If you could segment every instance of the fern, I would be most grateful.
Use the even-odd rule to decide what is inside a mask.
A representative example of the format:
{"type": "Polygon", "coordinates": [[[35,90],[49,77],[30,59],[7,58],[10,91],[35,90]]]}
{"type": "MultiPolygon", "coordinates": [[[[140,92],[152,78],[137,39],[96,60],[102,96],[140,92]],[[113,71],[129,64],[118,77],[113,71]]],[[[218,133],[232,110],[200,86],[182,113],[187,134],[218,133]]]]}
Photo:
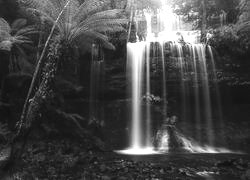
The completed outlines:
{"type": "Polygon", "coordinates": [[[11,133],[8,128],[7,124],[4,124],[0,122],[0,137],[4,139],[5,140],[7,140],[9,136],[11,133]]]}
{"type": "Polygon", "coordinates": [[[0,50],[10,51],[11,52],[11,56],[12,58],[10,63],[14,66],[12,67],[10,65],[10,71],[16,71],[17,69],[13,68],[16,67],[20,67],[20,66],[19,62],[15,60],[22,56],[26,56],[24,48],[26,44],[32,44],[32,40],[28,36],[34,34],[38,33],[34,26],[27,26],[27,20],[23,19],[18,19],[14,21],[11,25],[6,21],[2,18],[0,18],[0,50]]]}
{"type": "Polygon", "coordinates": [[[108,41],[107,32],[115,32],[124,30],[123,25],[127,23],[127,19],[123,15],[123,10],[117,9],[110,10],[106,10],[110,2],[109,0],[86,0],[80,5],[78,0],[71,0],[69,4],[63,12],[57,23],[56,20],[59,14],[65,6],[68,1],[64,0],[20,0],[23,6],[27,7],[27,10],[32,12],[37,15],[41,16],[49,22],[56,25],[56,31],[60,37],[70,43],[70,45],[75,46],[75,44],[80,45],[80,49],[83,50],[91,46],[91,45],[96,39],[103,43],[105,47],[114,48],[108,41]],[[84,44],[80,42],[79,39],[84,40],[84,44]]]}
{"type": "Polygon", "coordinates": [[[7,21],[6,21],[2,18],[0,18],[0,31],[8,33],[12,32],[11,31],[11,29],[7,21]]]}
{"type": "Polygon", "coordinates": [[[245,21],[247,22],[238,23],[236,27],[236,31],[239,32],[244,32],[242,31],[249,32],[250,30],[250,21],[245,21]]]}

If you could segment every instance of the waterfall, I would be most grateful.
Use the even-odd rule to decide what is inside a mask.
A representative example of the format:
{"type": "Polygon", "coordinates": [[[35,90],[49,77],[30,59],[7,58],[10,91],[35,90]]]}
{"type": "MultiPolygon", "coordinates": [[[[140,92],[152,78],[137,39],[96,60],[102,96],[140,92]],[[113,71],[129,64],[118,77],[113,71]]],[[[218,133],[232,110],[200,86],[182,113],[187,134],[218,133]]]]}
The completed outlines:
{"type": "Polygon", "coordinates": [[[132,111],[132,118],[131,116],[132,121],[131,132],[132,130],[131,137],[131,146],[135,148],[139,148],[143,146],[143,139],[142,125],[142,121],[141,116],[142,118],[141,101],[142,95],[143,65],[145,61],[144,55],[145,51],[145,45],[144,41],[139,43],[135,43],[135,44],[131,43],[127,44],[128,54],[128,60],[127,62],[128,66],[131,70],[128,75],[129,77],[130,75],[129,82],[131,83],[132,111]]]}
{"type": "Polygon", "coordinates": [[[99,100],[101,95],[102,94],[100,90],[103,89],[103,85],[104,79],[103,81],[104,73],[104,57],[101,46],[96,44],[93,44],[92,47],[92,55],[90,77],[90,86],[89,113],[89,118],[90,122],[88,123],[103,123],[103,110],[102,101],[99,100]]]}
{"type": "MultiPolygon", "coordinates": [[[[221,128],[223,127],[222,112],[219,89],[217,84],[214,58],[211,46],[196,42],[200,35],[200,32],[180,29],[187,26],[182,25],[181,17],[174,14],[169,6],[165,5],[161,9],[156,12],[151,12],[147,10],[143,10],[144,19],[147,23],[146,27],[147,29],[146,40],[139,42],[137,37],[137,42],[127,44],[127,77],[129,86],[128,90],[128,94],[131,99],[131,103],[130,110],[131,130],[130,144],[128,149],[118,152],[128,154],[152,154],[162,152],[169,152],[174,151],[178,148],[188,152],[212,153],[225,152],[230,152],[224,149],[214,148],[215,142],[214,117],[214,113],[212,109],[212,101],[211,84],[215,85],[217,109],[219,113],[221,128]],[[176,73],[178,77],[181,102],[181,109],[180,120],[182,124],[189,123],[188,119],[193,118],[195,125],[193,129],[194,138],[187,138],[179,132],[170,120],[168,109],[168,62],[173,61],[177,69],[176,73]],[[161,87],[162,125],[157,132],[157,135],[153,134],[152,123],[154,120],[151,107],[152,88],[152,63],[159,71],[159,66],[162,72],[160,80],[161,84],[155,85],[161,87]],[[192,102],[194,102],[192,113],[188,112],[189,106],[192,106],[192,102]],[[153,143],[152,139],[157,139],[157,147],[153,147],[153,143]],[[208,145],[203,146],[197,144],[201,142],[208,145]],[[210,79],[212,73],[213,81],[210,79]],[[166,52],[168,47],[170,52],[166,52]],[[203,128],[206,132],[201,132],[203,128]],[[153,19],[157,20],[156,24],[153,19]]],[[[181,129],[186,129],[186,126],[181,129]]]]}

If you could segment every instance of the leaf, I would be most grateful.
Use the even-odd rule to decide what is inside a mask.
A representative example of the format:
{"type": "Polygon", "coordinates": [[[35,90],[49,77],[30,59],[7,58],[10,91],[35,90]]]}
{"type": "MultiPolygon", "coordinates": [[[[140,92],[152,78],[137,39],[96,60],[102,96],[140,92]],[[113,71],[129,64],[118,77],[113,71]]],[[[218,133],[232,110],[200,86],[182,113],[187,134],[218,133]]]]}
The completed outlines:
{"type": "Polygon", "coordinates": [[[8,40],[0,42],[0,50],[7,51],[11,51],[12,46],[12,42],[8,40]]]}
{"type": "Polygon", "coordinates": [[[4,124],[0,122],[0,136],[1,136],[5,139],[7,139],[7,137],[10,133],[9,129],[8,128],[7,124],[4,124]]]}
{"type": "Polygon", "coordinates": [[[0,29],[0,42],[6,40],[10,39],[11,35],[7,32],[5,31],[1,31],[0,29]]]}
{"type": "Polygon", "coordinates": [[[16,20],[12,23],[11,27],[12,31],[14,30],[18,30],[22,28],[27,25],[27,21],[28,20],[24,19],[21,18],[16,20]]]}
{"type": "MultiPolygon", "coordinates": [[[[56,26],[55,36],[59,37],[65,40],[74,47],[75,45],[82,46],[79,48],[87,50],[91,48],[92,43],[98,40],[105,48],[114,49],[114,46],[109,42],[109,38],[107,36],[108,33],[124,31],[124,27],[123,26],[127,24],[127,19],[123,14],[123,10],[120,9],[106,10],[109,4],[110,6],[110,0],[86,0],[80,4],[78,0],[71,0],[68,6],[67,6],[63,12],[62,10],[68,0],[22,0],[22,4],[27,8],[27,10],[36,14],[44,17],[50,22],[54,24],[55,23],[59,13],[62,11],[62,15],[59,20],[56,26]]],[[[20,35],[20,30],[17,34],[20,35]]]]}
{"type": "Polygon", "coordinates": [[[11,30],[11,28],[8,23],[7,21],[2,18],[0,18],[0,31],[3,31],[10,34],[11,30]]]}

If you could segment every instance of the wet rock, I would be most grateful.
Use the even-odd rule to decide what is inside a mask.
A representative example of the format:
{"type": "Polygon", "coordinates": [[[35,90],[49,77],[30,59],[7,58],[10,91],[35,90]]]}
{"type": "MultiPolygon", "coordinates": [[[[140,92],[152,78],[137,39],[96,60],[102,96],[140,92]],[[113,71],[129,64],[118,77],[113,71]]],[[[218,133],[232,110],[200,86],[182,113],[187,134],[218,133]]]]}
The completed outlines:
{"type": "Polygon", "coordinates": [[[107,176],[103,176],[102,175],[101,180],[111,180],[111,177],[107,176]]]}
{"type": "Polygon", "coordinates": [[[124,170],[125,173],[128,173],[129,171],[130,170],[126,167],[124,170]]]}
{"type": "Polygon", "coordinates": [[[116,180],[128,180],[128,178],[124,177],[120,177],[116,180]]]}
{"type": "Polygon", "coordinates": [[[160,169],[160,173],[163,174],[165,173],[164,169],[160,169]]]}
{"type": "Polygon", "coordinates": [[[99,161],[97,157],[94,156],[90,158],[89,162],[91,163],[98,164],[98,160],[99,161]]]}
{"type": "Polygon", "coordinates": [[[239,159],[236,163],[238,169],[243,170],[243,169],[247,169],[248,167],[248,163],[243,160],[244,159],[239,159]]]}
{"type": "Polygon", "coordinates": [[[0,169],[4,167],[8,161],[10,156],[11,151],[11,147],[7,147],[2,149],[1,148],[0,155],[0,169]]]}
{"type": "Polygon", "coordinates": [[[179,171],[180,174],[185,176],[192,177],[194,176],[192,172],[194,170],[190,170],[187,168],[180,168],[179,171]]]}
{"type": "Polygon", "coordinates": [[[241,180],[250,180],[250,169],[246,171],[244,175],[242,175],[241,180]]]}
{"type": "Polygon", "coordinates": [[[235,166],[236,159],[232,159],[230,160],[224,161],[216,163],[216,166],[220,168],[227,167],[231,167],[235,166]]]}
{"type": "Polygon", "coordinates": [[[44,154],[40,153],[35,155],[34,154],[34,159],[39,162],[41,162],[45,161],[46,157],[44,154]]]}
{"type": "Polygon", "coordinates": [[[168,172],[172,173],[174,170],[174,168],[170,166],[168,168],[167,166],[165,170],[168,172]]]}
{"type": "Polygon", "coordinates": [[[100,170],[102,173],[106,171],[107,168],[106,165],[102,164],[100,167],[100,170]]]}

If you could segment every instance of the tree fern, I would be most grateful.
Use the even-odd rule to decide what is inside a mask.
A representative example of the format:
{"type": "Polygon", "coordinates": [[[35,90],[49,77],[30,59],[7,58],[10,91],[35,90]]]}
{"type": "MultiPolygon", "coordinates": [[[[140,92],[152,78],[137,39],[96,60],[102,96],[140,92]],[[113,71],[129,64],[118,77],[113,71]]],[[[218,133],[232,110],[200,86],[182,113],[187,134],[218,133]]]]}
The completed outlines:
{"type": "Polygon", "coordinates": [[[11,46],[24,44],[28,43],[32,43],[32,40],[27,36],[29,35],[37,33],[37,32],[33,26],[25,26],[27,22],[23,19],[19,19],[13,22],[14,23],[10,26],[3,18],[0,18],[0,43],[3,43],[7,41],[11,44],[11,46]]]}
{"type": "Polygon", "coordinates": [[[10,51],[10,69],[11,71],[15,71],[19,70],[15,67],[20,67],[19,62],[15,60],[20,56],[24,56],[25,54],[24,45],[27,44],[32,44],[32,40],[30,39],[29,35],[37,33],[37,32],[34,27],[35,26],[27,26],[27,21],[24,19],[18,19],[14,21],[11,25],[6,21],[2,18],[0,18],[0,50],[10,51]]]}
{"type": "MultiPolygon", "coordinates": [[[[94,40],[98,39],[105,44],[110,44],[107,42],[109,38],[103,36],[107,36],[106,32],[113,32],[120,31],[124,30],[123,25],[127,23],[127,19],[123,15],[123,11],[119,9],[107,10],[107,6],[111,2],[108,0],[86,0],[81,4],[79,4],[78,0],[71,0],[69,4],[63,12],[63,13],[56,25],[56,29],[60,37],[68,42],[70,42],[73,47],[75,43],[79,43],[79,39],[81,36],[86,37],[87,35],[88,39],[86,42],[94,41],[94,40]]],[[[27,10],[44,17],[50,23],[54,24],[59,14],[65,6],[66,0],[19,0],[27,9],[27,10]]],[[[79,46],[79,48],[86,48],[83,46],[79,46]]],[[[111,47],[110,45],[106,47],[111,47]]]]}
{"type": "Polygon", "coordinates": [[[0,31],[7,32],[5,33],[10,33],[11,31],[11,29],[7,21],[6,21],[2,18],[0,18],[0,31]]]}
{"type": "Polygon", "coordinates": [[[245,21],[247,22],[242,22],[237,24],[236,28],[237,32],[250,32],[250,21],[245,21]]]}

